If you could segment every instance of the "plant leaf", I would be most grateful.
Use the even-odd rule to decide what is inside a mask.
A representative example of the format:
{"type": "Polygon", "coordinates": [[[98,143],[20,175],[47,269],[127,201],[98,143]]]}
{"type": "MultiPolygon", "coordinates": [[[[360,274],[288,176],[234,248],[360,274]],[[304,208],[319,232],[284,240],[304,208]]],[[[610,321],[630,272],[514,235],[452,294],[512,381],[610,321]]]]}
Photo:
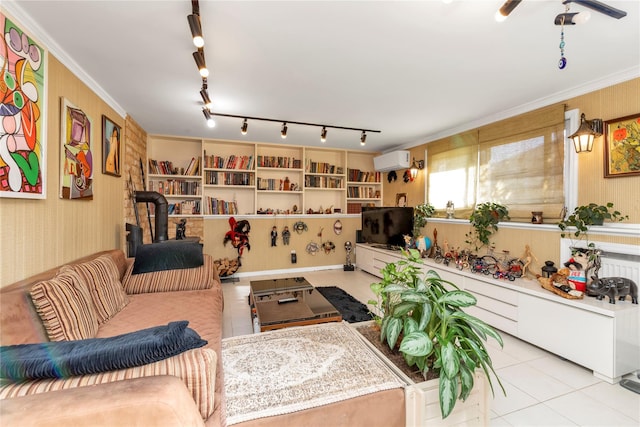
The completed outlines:
{"type": "Polygon", "coordinates": [[[447,292],[447,293],[441,296],[438,300],[439,303],[448,304],[457,307],[466,307],[474,305],[477,303],[477,299],[470,293],[466,291],[458,290],[447,292]]]}
{"type": "Polygon", "coordinates": [[[448,378],[452,378],[456,376],[459,370],[459,360],[456,353],[454,345],[450,341],[446,341],[442,346],[440,358],[441,359],[442,369],[444,373],[448,378]]]}
{"type": "Polygon", "coordinates": [[[403,292],[407,290],[408,289],[406,286],[399,284],[392,283],[384,287],[381,291],[381,292],[386,293],[399,292],[403,292]]]}
{"type": "Polygon", "coordinates": [[[386,333],[387,341],[389,345],[390,349],[394,349],[401,331],[402,330],[403,320],[399,318],[394,317],[390,317],[387,324],[387,329],[386,333]]]}
{"type": "Polygon", "coordinates": [[[494,338],[503,348],[503,342],[502,338],[497,331],[481,320],[475,317],[461,311],[459,311],[452,314],[452,317],[463,319],[473,327],[485,334],[494,338]]]}
{"type": "Polygon", "coordinates": [[[405,315],[416,307],[416,303],[412,302],[401,302],[393,307],[392,312],[393,313],[391,313],[393,317],[397,318],[401,317],[405,315]]]}
{"type": "Polygon", "coordinates": [[[406,336],[407,335],[418,330],[418,322],[414,319],[411,317],[406,317],[404,320],[404,325],[403,332],[406,336]]]}
{"type": "Polygon", "coordinates": [[[422,304],[423,303],[428,301],[429,297],[423,293],[421,293],[414,291],[406,291],[408,292],[403,292],[401,295],[402,300],[408,302],[413,302],[422,304]]]}
{"type": "Polygon", "coordinates": [[[473,388],[474,383],[474,379],[472,371],[467,367],[463,365],[460,365],[460,377],[461,387],[460,394],[459,398],[463,401],[467,399],[469,395],[473,388]]]}
{"type": "Polygon", "coordinates": [[[433,347],[433,344],[426,333],[420,331],[416,331],[404,336],[399,348],[400,352],[408,354],[412,356],[420,357],[421,356],[427,356],[431,351],[433,347]]]}
{"type": "Polygon", "coordinates": [[[425,330],[425,329],[429,323],[432,313],[432,307],[430,302],[425,302],[422,306],[422,311],[418,327],[419,330],[425,330]]]}
{"type": "Polygon", "coordinates": [[[441,376],[439,379],[439,396],[441,412],[443,419],[449,416],[455,405],[456,401],[458,381],[457,378],[449,378],[445,376],[441,376]]]}

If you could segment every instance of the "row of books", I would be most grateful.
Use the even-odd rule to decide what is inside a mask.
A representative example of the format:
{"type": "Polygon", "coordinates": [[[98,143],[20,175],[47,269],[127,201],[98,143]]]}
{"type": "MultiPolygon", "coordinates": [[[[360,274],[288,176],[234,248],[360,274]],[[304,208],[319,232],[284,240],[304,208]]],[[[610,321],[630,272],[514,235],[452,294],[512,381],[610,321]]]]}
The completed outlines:
{"type": "Polygon", "coordinates": [[[376,172],[362,171],[358,169],[348,169],[347,178],[348,176],[348,181],[355,182],[381,182],[381,172],[376,172]]]}
{"type": "Polygon", "coordinates": [[[152,174],[179,175],[198,176],[200,172],[199,173],[200,157],[193,157],[189,163],[186,168],[175,167],[171,161],[160,161],[153,159],[149,159],[149,173],[152,174]]]}
{"type": "Polygon", "coordinates": [[[341,178],[321,176],[305,176],[305,188],[343,188],[343,179],[341,178]]]}
{"type": "Polygon", "coordinates": [[[172,203],[168,204],[168,215],[199,215],[201,212],[201,205],[200,201],[196,200],[189,200],[178,203],[172,203]]]}
{"type": "Polygon", "coordinates": [[[219,215],[233,215],[238,214],[237,201],[227,201],[220,199],[210,197],[206,196],[206,214],[219,215]]]}
{"type": "Polygon", "coordinates": [[[333,165],[329,163],[323,162],[314,162],[310,159],[307,159],[305,165],[305,171],[308,173],[313,173],[336,174],[344,174],[344,168],[339,166],[333,165]]]}
{"type": "Polygon", "coordinates": [[[362,207],[372,207],[376,205],[373,203],[347,203],[347,213],[350,214],[360,214],[362,211],[362,207]]]}
{"type": "Polygon", "coordinates": [[[180,180],[155,181],[151,180],[149,184],[151,191],[156,191],[159,193],[169,195],[199,195],[201,190],[200,182],[180,180]]]}
{"type": "Polygon", "coordinates": [[[288,178],[283,179],[279,179],[263,178],[258,177],[257,184],[258,191],[259,190],[284,191],[301,191],[296,184],[291,184],[288,178]]]}
{"type": "Polygon", "coordinates": [[[231,172],[221,172],[205,171],[205,184],[212,185],[238,185],[251,186],[255,185],[255,176],[253,173],[231,172]]]}
{"type": "Polygon", "coordinates": [[[264,156],[258,155],[258,166],[261,167],[284,168],[288,168],[301,169],[302,167],[301,160],[290,157],[272,156],[264,156]]]}
{"type": "Polygon", "coordinates": [[[205,168],[227,169],[250,170],[254,170],[254,158],[252,155],[246,156],[241,156],[231,155],[227,157],[217,156],[213,155],[207,156],[205,150],[204,165],[205,168]]]}
{"type": "Polygon", "coordinates": [[[380,198],[380,189],[375,187],[353,186],[348,186],[347,191],[347,198],[367,198],[369,199],[374,198],[380,198]]]}

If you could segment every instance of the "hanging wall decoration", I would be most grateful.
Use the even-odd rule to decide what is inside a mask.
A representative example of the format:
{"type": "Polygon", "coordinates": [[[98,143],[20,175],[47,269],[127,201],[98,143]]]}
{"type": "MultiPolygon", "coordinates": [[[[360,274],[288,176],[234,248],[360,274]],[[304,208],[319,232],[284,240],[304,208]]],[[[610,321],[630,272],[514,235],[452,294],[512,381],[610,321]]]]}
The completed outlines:
{"type": "Polygon", "coordinates": [[[94,163],[91,149],[92,121],[82,110],[74,106],[64,98],[61,98],[61,140],[60,155],[61,175],[60,198],[67,199],[93,199],[93,175],[94,163]]]}
{"type": "Polygon", "coordinates": [[[102,168],[103,174],[117,176],[121,176],[120,169],[120,157],[121,135],[121,127],[104,115],[102,117],[102,159],[103,157],[102,168]]]}
{"type": "Polygon", "coordinates": [[[236,221],[235,217],[230,217],[229,220],[230,230],[225,234],[223,243],[226,247],[227,242],[231,242],[232,246],[237,249],[239,257],[241,256],[245,247],[250,251],[249,234],[251,228],[250,223],[246,220],[236,221]]]}
{"type": "Polygon", "coordinates": [[[302,221],[297,221],[293,226],[294,231],[298,234],[302,234],[303,232],[308,231],[308,226],[302,221]]]}
{"type": "Polygon", "coordinates": [[[334,232],[336,235],[340,235],[342,232],[343,227],[341,222],[339,219],[335,221],[333,227],[334,232]]]}
{"type": "Polygon", "coordinates": [[[277,228],[276,226],[273,226],[270,235],[271,243],[271,247],[273,247],[277,246],[277,239],[278,235],[277,228]]]}
{"type": "Polygon", "coordinates": [[[41,47],[16,23],[0,12],[0,27],[2,31],[2,41],[0,45],[0,61],[1,65],[0,76],[0,197],[46,199],[46,81],[45,77],[47,52],[41,47]]]}
{"type": "Polygon", "coordinates": [[[291,234],[289,229],[288,226],[284,226],[283,230],[282,231],[282,237],[283,245],[287,245],[288,246],[290,242],[290,238],[291,234]]]}

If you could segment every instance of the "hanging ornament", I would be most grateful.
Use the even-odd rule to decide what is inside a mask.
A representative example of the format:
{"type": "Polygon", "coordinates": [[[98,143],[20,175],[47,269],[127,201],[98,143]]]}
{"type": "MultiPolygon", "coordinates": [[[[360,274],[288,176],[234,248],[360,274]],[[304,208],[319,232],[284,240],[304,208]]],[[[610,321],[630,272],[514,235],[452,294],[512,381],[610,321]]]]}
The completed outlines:
{"type": "MultiPolygon", "coordinates": [[[[564,36],[564,24],[565,20],[564,16],[562,16],[561,21],[561,32],[559,48],[560,48],[560,52],[561,56],[559,61],[558,64],[559,69],[562,70],[566,67],[567,63],[567,61],[564,55],[564,49],[565,45],[564,36]]],[[[569,10],[569,6],[566,6],[566,12],[570,11],[569,10]]]]}
{"type": "Polygon", "coordinates": [[[288,226],[284,226],[284,228],[281,234],[282,234],[282,240],[284,245],[289,245],[290,237],[291,234],[289,230],[288,226]]]}

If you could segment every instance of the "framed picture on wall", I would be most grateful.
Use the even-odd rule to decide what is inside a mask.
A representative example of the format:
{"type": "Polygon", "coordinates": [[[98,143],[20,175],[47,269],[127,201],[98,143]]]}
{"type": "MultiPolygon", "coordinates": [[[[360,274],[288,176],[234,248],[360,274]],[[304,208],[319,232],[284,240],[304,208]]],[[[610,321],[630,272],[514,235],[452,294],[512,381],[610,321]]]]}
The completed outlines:
{"type": "Polygon", "coordinates": [[[121,127],[115,123],[106,116],[102,114],[102,170],[103,174],[120,177],[121,175],[120,161],[121,133],[121,127]]]}
{"type": "Polygon", "coordinates": [[[82,199],[89,200],[93,198],[93,181],[94,161],[91,147],[92,135],[92,121],[83,110],[74,106],[66,99],[61,97],[61,108],[60,169],[60,199],[82,199]]]}
{"type": "Polygon", "coordinates": [[[396,196],[396,207],[406,207],[407,205],[407,197],[406,193],[397,193],[396,196]]]}
{"type": "Polygon", "coordinates": [[[633,115],[606,121],[604,132],[605,137],[604,142],[604,177],[608,178],[640,175],[640,114],[633,115]]]}

